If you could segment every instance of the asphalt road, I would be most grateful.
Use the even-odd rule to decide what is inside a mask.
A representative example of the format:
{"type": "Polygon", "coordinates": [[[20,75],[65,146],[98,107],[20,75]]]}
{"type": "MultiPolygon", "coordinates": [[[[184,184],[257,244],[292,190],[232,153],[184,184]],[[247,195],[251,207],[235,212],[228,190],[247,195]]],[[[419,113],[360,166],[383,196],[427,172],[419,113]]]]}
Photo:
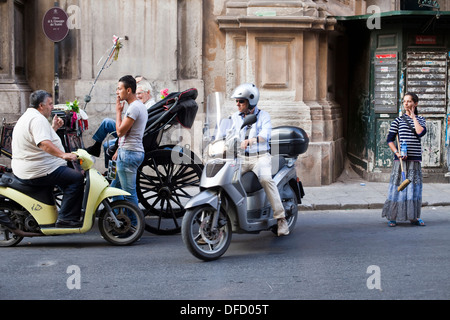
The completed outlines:
{"type": "Polygon", "coordinates": [[[394,228],[387,227],[386,221],[380,217],[380,210],[312,211],[300,213],[294,233],[286,237],[277,238],[270,231],[256,235],[234,235],[230,248],[221,259],[211,262],[203,262],[192,256],[184,246],[180,235],[170,236],[157,236],[146,232],[137,244],[126,247],[114,247],[105,242],[96,230],[86,235],[26,239],[16,248],[0,248],[0,300],[177,300],[207,301],[220,300],[354,300],[408,300],[412,299],[443,300],[450,299],[450,207],[428,207],[423,209],[422,216],[428,226],[418,227],[403,222],[394,228]]]}

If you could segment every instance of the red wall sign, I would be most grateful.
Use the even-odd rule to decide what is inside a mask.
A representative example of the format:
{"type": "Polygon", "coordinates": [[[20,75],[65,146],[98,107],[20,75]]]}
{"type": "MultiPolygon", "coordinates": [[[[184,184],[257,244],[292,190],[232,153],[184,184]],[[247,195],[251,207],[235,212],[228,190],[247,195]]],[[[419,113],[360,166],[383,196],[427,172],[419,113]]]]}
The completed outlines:
{"type": "Polygon", "coordinates": [[[393,54],[376,54],[376,58],[378,59],[382,59],[395,58],[397,57],[396,53],[391,53],[393,54]]]}
{"type": "Polygon", "coordinates": [[[437,40],[436,36],[428,35],[416,35],[416,39],[415,43],[417,44],[428,45],[436,45],[437,41],[437,40]]]}
{"type": "Polygon", "coordinates": [[[69,29],[67,24],[68,16],[64,10],[58,7],[54,7],[46,12],[44,16],[42,24],[43,24],[43,30],[45,34],[51,41],[55,42],[59,42],[63,40],[68,35],[69,29]]]}

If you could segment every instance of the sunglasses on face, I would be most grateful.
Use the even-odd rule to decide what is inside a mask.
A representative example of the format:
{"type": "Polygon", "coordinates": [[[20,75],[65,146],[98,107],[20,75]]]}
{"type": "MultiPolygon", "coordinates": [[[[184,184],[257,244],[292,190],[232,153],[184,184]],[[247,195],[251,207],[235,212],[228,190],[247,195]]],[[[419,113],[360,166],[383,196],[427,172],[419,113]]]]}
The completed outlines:
{"type": "Polygon", "coordinates": [[[237,101],[236,99],[236,103],[242,104],[245,103],[246,100],[244,99],[238,99],[237,101]]]}

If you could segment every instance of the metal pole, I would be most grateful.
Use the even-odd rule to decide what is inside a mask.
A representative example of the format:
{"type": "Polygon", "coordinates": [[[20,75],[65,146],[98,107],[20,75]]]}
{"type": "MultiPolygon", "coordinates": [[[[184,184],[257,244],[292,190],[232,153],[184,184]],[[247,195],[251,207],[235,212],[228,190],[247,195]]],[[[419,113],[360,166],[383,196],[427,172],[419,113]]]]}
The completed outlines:
{"type": "Polygon", "coordinates": [[[56,42],[54,44],[54,68],[55,72],[54,77],[54,104],[59,104],[59,71],[58,73],[59,65],[58,59],[59,55],[59,44],[60,43],[56,42]]]}
{"type": "MultiPolygon", "coordinates": [[[[59,42],[55,42],[54,45],[54,105],[59,104],[59,42]]],[[[59,2],[55,1],[54,4],[55,7],[59,7],[59,2]]]]}
{"type": "Polygon", "coordinates": [[[86,110],[87,105],[91,100],[91,95],[96,84],[103,70],[104,70],[107,63],[112,57],[112,55],[114,52],[116,44],[114,44],[110,51],[110,52],[103,65],[99,71],[92,85],[88,95],[86,95],[84,100],[85,102],[84,110],[86,110]]]}

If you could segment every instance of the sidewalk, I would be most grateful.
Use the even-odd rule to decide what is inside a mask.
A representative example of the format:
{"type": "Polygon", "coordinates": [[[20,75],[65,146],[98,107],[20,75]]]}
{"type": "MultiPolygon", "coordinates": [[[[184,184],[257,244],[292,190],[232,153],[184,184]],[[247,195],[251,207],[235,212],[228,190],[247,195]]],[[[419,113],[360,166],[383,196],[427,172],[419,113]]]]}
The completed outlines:
{"type": "MultiPolygon", "coordinates": [[[[299,207],[299,211],[312,210],[335,210],[358,209],[382,209],[387,196],[388,187],[388,183],[380,182],[368,182],[364,180],[355,173],[346,171],[341,176],[338,181],[328,186],[312,187],[304,187],[305,195],[299,207]]],[[[427,183],[423,185],[422,206],[450,206],[450,184],[434,183],[427,183]]]]}

